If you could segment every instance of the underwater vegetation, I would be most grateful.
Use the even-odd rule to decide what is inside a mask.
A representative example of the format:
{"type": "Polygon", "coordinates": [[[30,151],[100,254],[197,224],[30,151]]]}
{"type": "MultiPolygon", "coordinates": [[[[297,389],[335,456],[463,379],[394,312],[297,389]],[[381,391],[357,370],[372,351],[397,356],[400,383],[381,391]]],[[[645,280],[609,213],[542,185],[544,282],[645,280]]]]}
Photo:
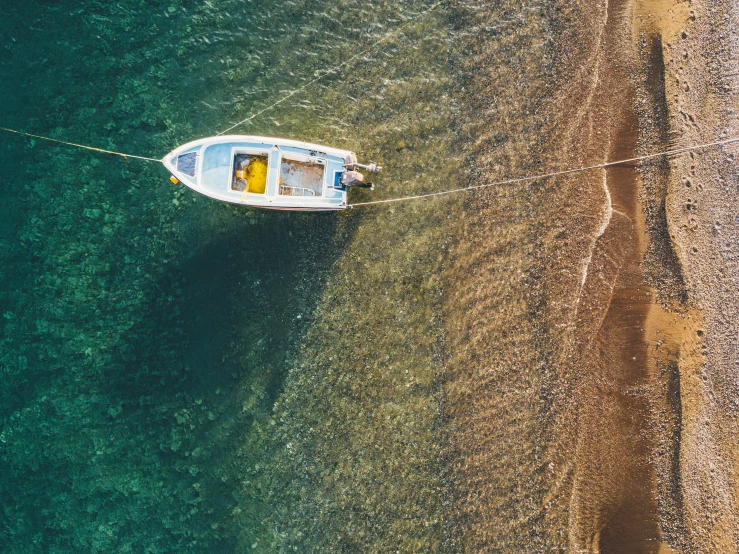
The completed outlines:
{"type": "MultiPolygon", "coordinates": [[[[390,547],[400,540],[408,551],[440,545],[442,496],[435,433],[438,411],[433,367],[439,357],[437,338],[438,270],[449,212],[418,206],[354,216],[262,213],[220,205],[171,185],[156,165],[96,156],[31,141],[3,140],[0,157],[15,170],[2,176],[1,288],[0,493],[0,548],[4,552],[149,552],[278,551],[296,548],[390,547]]],[[[104,147],[156,156],[187,140],[213,132],[301,79],[357,47],[353,37],[383,32],[412,14],[405,5],[337,7],[317,4],[308,11],[279,3],[93,3],[83,6],[32,2],[4,9],[0,70],[8,87],[1,91],[5,124],[104,147]]],[[[400,193],[436,189],[453,181],[452,133],[444,21],[439,13],[384,45],[353,72],[327,79],[321,87],[280,107],[248,131],[347,146],[393,164],[386,191],[400,193]]]]}

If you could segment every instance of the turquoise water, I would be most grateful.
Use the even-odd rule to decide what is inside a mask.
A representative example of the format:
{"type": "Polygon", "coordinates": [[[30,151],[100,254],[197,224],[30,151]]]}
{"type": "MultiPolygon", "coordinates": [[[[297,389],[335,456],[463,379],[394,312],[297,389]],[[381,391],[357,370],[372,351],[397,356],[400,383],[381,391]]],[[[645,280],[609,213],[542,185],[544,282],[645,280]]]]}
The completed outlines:
{"type": "MultiPolygon", "coordinates": [[[[299,392],[300,369],[322,355],[321,341],[367,340],[362,328],[327,330],[325,314],[333,304],[351,322],[347,299],[374,277],[360,268],[338,269],[365,215],[264,213],[218,204],[171,185],[162,167],[142,160],[125,160],[4,134],[0,142],[0,281],[1,340],[0,439],[0,549],[4,552],[184,552],[273,551],[319,548],[347,549],[372,537],[395,543],[378,523],[415,518],[413,525],[440,538],[440,493],[416,500],[408,488],[397,514],[378,514],[354,535],[335,505],[309,491],[321,480],[285,457],[306,427],[295,419],[322,412],[299,392]],[[295,412],[280,415],[276,403],[295,412]]],[[[158,157],[185,141],[215,133],[310,79],[317,70],[336,65],[416,14],[423,4],[383,3],[193,1],[80,3],[63,1],[3,5],[0,20],[1,122],[4,126],[138,155],[158,157]]],[[[352,71],[338,72],[236,131],[290,137],[354,149],[364,158],[390,162],[386,195],[441,188],[448,173],[453,104],[449,98],[447,24],[441,9],[353,64],[352,71]]],[[[320,451],[342,450],[341,442],[325,429],[309,446],[317,451],[313,470],[325,477],[342,457],[321,458],[320,451]]],[[[409,245],[401,252],[416,269],[397,261],[381,272],[419,272],[434,244],[409,245]]],[[[423,435],[416,481],[423,489],[440,472],[422,461],[437,459],[430,435],[423,435]]],[[[410,240],[428,224],[420,217],[406,229],[395,229],[396,241],[410,240]]],[[[411,333],[394,346],[396,355],[415,343],[411,333]]],[[[382,241],[398,218],[391,218],[374,240],[382,241]]],[[[422,538],[409,536],[399,542],[414,550],[422,538]]],[[[433,390],[420,391],[420,401],[433,404],[433,390]]],[[[384,483],[399,486],[406,473],[384,483]]],[[[432,425],[436,415],[429,411],[424,426],[432,425]]],[[[328,390],[322,401],[335,400],[328,390]]]]}
{"type": "MultiPolygon", "coordinates": [[[[506,552],[564,549],[563,524],[551,524],[535,511],[546,501],[535,431],[537,386],[527,384],[539,347],[524,339],[498,349],[510,327],[541,332],[533,245],[545,234],[549,204],[531,185],[335,214],[270,213],[221,204],[170,184],[159,163],[127,160],[3,134],[0,139],[0,552],[455,552],[493,545],[506,552]],[[475,372],[490,367],[502,375],[496,396],[475,372]],[[506,440],[476,434],[480,422],[508,429],[506,440]]],[[[545,115],[554,60],[548,3],[309,2],[227,0],[144,2],[30,2],[0,8],[0,125],[141,156],[159,157],[184,142],[224,130],[312,80],[320,72],[363,54],[335,72],[233,131],[295,138],[355,150],[361,159],[385,166],[375,191],[351,191],[352,202],[437,191],[542,169],[539,147],[553,123],[545,115]]],[[[565,510],[548,521],[567,521],[565,510]]]]}

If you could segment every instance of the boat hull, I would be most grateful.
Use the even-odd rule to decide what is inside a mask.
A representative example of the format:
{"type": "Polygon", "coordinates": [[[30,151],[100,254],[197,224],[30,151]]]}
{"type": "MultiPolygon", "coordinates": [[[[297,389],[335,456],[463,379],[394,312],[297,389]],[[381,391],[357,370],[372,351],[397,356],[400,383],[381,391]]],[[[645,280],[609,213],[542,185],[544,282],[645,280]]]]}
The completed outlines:
{"type": "Polygon", "coordinates": [[[163,164],[177,180],[197,192],[214,199],[240,205],[276,210],[299,211],[329,211],[347,209],[347,187],[343,186],[341,178],[345,170],[343,161],[353,152],[310,143],[279,138],[243,135],[229,135],[201,139],[184,144],[164,157],[163,164]]]}

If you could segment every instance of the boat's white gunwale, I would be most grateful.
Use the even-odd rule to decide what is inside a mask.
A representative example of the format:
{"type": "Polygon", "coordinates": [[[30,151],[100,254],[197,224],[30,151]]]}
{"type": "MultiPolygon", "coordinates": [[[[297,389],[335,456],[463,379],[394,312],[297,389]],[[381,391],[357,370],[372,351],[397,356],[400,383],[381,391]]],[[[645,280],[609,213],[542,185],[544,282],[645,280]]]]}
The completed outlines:
{"type": "Polygon", "coordinates": [[[180,146],[168,154],[165,158],[171,160],[181,153],[197,146],[209,146],[217,144],[243,142],[262,144],[273,146],[284,146],[298,148],[334,156],[343,160],[347,155],[352,153],[352,151],[328,147],[322,145],[289,139],[271,137],[244,135],[224,135],[222,136],[205,138],[192,141],[180,146]]]}

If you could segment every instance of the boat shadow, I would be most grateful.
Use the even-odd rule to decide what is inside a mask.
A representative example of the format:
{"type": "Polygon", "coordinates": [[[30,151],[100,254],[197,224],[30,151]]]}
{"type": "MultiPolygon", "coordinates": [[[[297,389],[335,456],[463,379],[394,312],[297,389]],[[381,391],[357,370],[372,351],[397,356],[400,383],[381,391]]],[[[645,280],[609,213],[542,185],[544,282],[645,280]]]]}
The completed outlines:
{"type": "MultiPolygon", "coordinates": [[[[122,410],[116,417],[143,451],[155,454],[163,493],[178,497],[193,486],[206,499],[196,516],[187,515],[189,499],[182,497],[183,516],[205,533],[200,539],[214,548],[233,549],[238,533],[239,522],[230,525],[235,508],[244,504],[238,485],[247,470],[267,455],[265,441],[255,430],[260,425],[268,426],[274,404],[326,286],[330,269],[352,235],[353,222],[336,214],[305,214],[269,213],[222,231],[198,222],[193,234],[200,236],[194,248],[148,290],[149,316],[130,330],[117,362],[107,370],[108,394],[122,410]],[[219,530],[208,539],[212,522],[219,521],[219,530]]],[[[260,511],[258,502],[250,501],[250,510],[260,511]]]]}
{"type": "Polygon", "coordinates": [[[120,375],[109,375],[109,382],[121,396],[149,396],[155,391],[165,397],[178,393],[209,395],[219,387],[228,389],[254,372],[268,371],[274,375],[270,390],[271,398],[278,393],[286,359],[310,322],[316,305],[321,296],[330,267],[343,250],[349,231],[336,235],[338,217],[334,214],[292,214],[276,213],[260,218],[256,222],[220,231],[211,229],[179,263],[152,285],[149,291],[149,317],[130,330],[123,356],[128,362],[120,375]]]}

